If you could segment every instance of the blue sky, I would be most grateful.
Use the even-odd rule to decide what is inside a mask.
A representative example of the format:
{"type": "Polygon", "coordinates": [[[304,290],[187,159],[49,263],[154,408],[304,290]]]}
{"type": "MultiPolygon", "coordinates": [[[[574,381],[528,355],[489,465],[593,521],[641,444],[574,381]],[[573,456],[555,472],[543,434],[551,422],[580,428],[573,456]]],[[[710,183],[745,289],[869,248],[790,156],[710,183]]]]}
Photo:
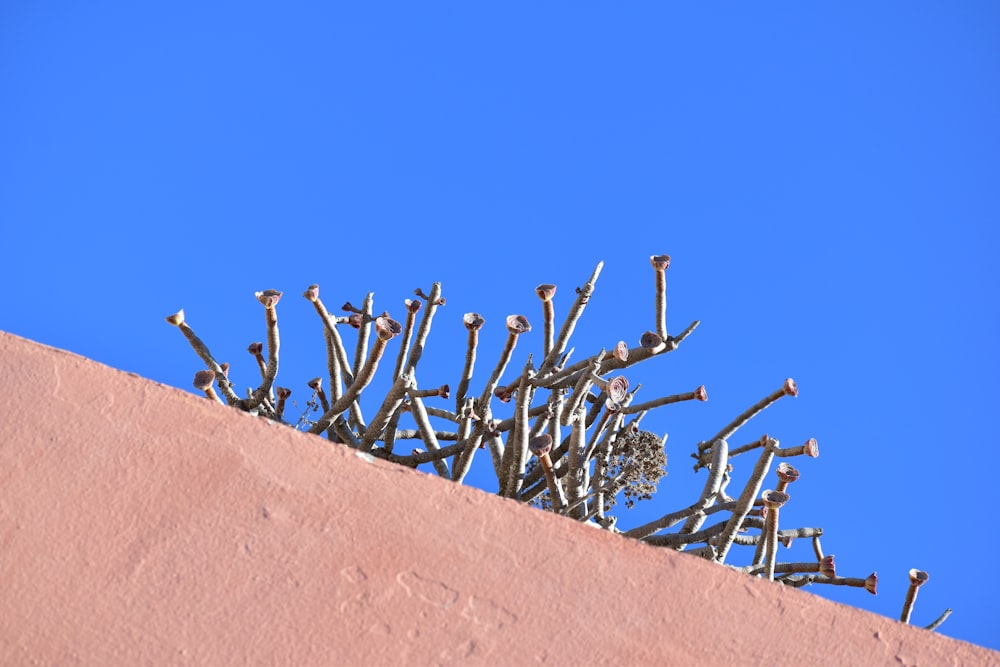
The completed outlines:
{"type": "MultiPolygon", "coordinates": [[[[326,372],[322,328],[301,291],[317,282],[329,307],[375,292],[375,308],[403,318],[402,300],[440,280],[448,303],[437,315],[418,378],[422,387],[458,382],[465,339],[461,315],[476,310],[487,319],[473,389],[482,386],[503,344],[505,315],[523,312],[536,327],[518,346],[508,379],[543,339],[535,284],[554,282],[559,319],[599,259],[606,265],[573,343],[580,358],[654,327],[652,254],[668,253],[668,324],[673,333],[697,318],[703,323],[679,350],[628,370],[644,400],[707,385],[710,401],[660,407],[643,426],[668,435],[669,474],[656,497],[620,518],[630,526],[694,502],[706,473],[692,474],[690,452],[748,406],[793,376],[801,395],[781,401],[734,436],[734,446],[770,433],[788,447],[816,437],[821,458],[793,462],[801,471],[781,523],[825,528],[824,547],[847,577],[879,572],[879,594],[813,585],[808,591],[890,616],[899,616],[911,566],[930,572],[912,620],[923,626],[949,606],[956,610],[941,632],[996,649],[999,584],[985,561],[997,548],[989,451],[998,401],[996,225],[1000,211],[1000,7],[992,2],[780,3],[689,8],[669,3],[502,3],[283,3],[12,3],[0,8],[0,216],[6,253],[0,271],[9,290],[0,328],[188,391],[201,362],[163,317],[180,308],[242,388],[257,374],[246,344],[264,337],[263,316],[253,291],[278,288],[282,351],[279,381],[303,400],[308,379],[326,372]]],[[[386,385],[382,376],[365,393],[372,414],[386,385]]],[[[740,488],[753,460],[740,457],[732,489],[740,488]]],[[[486,467],[476,467],[473,481],[494,492],[486,467]]]]}

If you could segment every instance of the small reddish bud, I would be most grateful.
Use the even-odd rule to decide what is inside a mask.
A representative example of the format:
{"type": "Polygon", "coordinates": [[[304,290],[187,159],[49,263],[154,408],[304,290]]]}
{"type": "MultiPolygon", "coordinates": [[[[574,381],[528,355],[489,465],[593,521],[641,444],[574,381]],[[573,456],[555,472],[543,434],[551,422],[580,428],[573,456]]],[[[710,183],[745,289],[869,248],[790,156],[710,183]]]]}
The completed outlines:
{"type": "Polygon", "coordinates": [[[789,495],[783,492],[772,490],[766,490],[761,495],[761,497],[764,502],[766,508],[771,509],[775,509],[779,508],[789,500],[789,495]]]}
{"type": "Polygon", "coordinates": [[[552,436],[546,433],[530,438],[528,446],[532,453],[536,456],[541,456],[548,453],[551,449],[553,441],[552,436]]]}
{"type": "Polygon", "coordinates": [[[277,396],[279,400],[285,400],[291,395],[292,391],[291,389],[283,387],[276,387],[275,390],[277,396]]]}
{"type": "Polygon", "coordinates": [[[375,326],[376,332],[380,340],[387,341],[395,337],[402,331],[402,327],[400,323],[390,318],[381,316],[375,319],[375,326]]]}
{"type": "Polygon", "coordinates": [[[663,343],[663,339],[657,334],[654,332],[648,331],[643,333],[640,339],[640,345],[645,349],[652,350],[660,347],[663,343]]]}
{"type": "Polygon", "coordinates": [[[508,332],[514,335],[519,335],[531,330],[531,326],[527,319],[522,315],[509,315],[506,320],[506,324],[508,332]]]}
{"type": "Polygon", "coordinates": [[[543,302],[546,302],[551,300],[556,292],[556,286],[551,284],[540,284],[535,289],[536,293],[543,302]]]}
{"type": "Polygon", "coordinates": [[[776,472],[780,482],[787,484],[794,482],[799,479],[800,474],[798,470],[786,462],[783,462],[778,465],[776,472]]]}
{"type": "Polygon", "coordinates": [[[798,390],[797,385],[791,377],[785,380],[783,387],[784,394],[789,396],[796,397],[798,394],[798,390]]]}
{"type": "Polygon", "coordinates": [[[627,361],[629,354],[628,345],[623,341],[619,341],[615,347],[613,351],[613,356],[620,361],[624,362],[627,361]]]}
{"type": "Polygon", "coordinates": [[[473,312],[464,314],[463,321],[466,328],[470,331],[477,331],[481,329],[485,322],[484,318],[480,314],[473,312]]]}
{"type": "Polygon", "coordinates": [[[629,384],[627,379],[623,376],[617,376],[609,381],[606,386],[606,391],[610,399],[620,404],[624,400],[628,393],[629,384]]]}
{"type": "Polygon", "coordinates": [[[306,384],[315,391],[320,391],[322,387],[322,377],[316,377],[312,379],[306,384]]]}
{"type": "Polygon", "coordinates": [[[270,289],[260,292],[255,292],[255,296],[259,302],[267,308],[273,308],[279,301],[283,293],[276,290],[270,289]]]}
{"type": "Polygon", "coordinates": [[[660,271],[668,269],[670,264],[671,259],[669,255],[662,254],[660,255],[655,255],[650,257],[650,261],[652,266],[655,270],[660,271]]]}
{"type": "Polygon", "coordinates": [[[877,586],[878,580],[877,573],[873,572],[865,579],[864,588],[870,593],[877,596],[877,586]]]}
{"type": "MultiPolygon", "coordinates": [[[[425,294],[421,288],[417,288],[414,290],[414,294],[425,300],[429,301],[430,299],[429,295],[425,294]]],[[[441,306],[445,305],[446,301],[445,297],[439,297],[435,302],[435,304],[441,306]]]]}
{"type": "Polygon", "coordinates": [[[695,399],[703,402],[708,400],[707,392],[704,385],[698,387],[695,391],[695,399]]]}
{"type": "Polygon", "coordinates": [[[182,309],[173,314],[166,317],[166,321],[170,324],[175,326],[179,326],[184,323],[185,319],[184,310],[182,309]]]}
{"type": "Polygon", "coordinates": [[[347,322],[350,326],[356,329],[360,329],[362,325],[363,321],[363,315],[359,313],[354,313],[348,316],[347,322]]]}
{"type": "Polygon", "coordinates": [[[211,370],[201,370],[195,374],[193,383],[195,388],[201,391],[205,391],[211,388],[215,379],[215,373],[211,370]]]}
{"type": "Polygon", "coordinates": [[[812,458],[817,458],[819,455],[818,441],[814,438],[810,438],[803,446],[805,455],[812,458]]]}
{"type": "Polygon", "coordinates": [[[501,387],[496,388],[493,393],[494,397],[495,397],[503,403],[509,403],[512,398],[512,389],[508,387],[501,387]]]}
{"type": "Polygon", "coordinates": [[[447,383],[438,388],[438,396],[445,399],[449,398],[450,392],[450,387],[447,383]]]}
{"type": "Polygon", "coordinates": [[[412,313],[416,313],[422,306],[422,302],[418,300],[405,299],[404,304],[408,312],[412,313]]]}
{"type": "Polygon", "coordinates": [[[319,284],[311,284],[302,295],[306,298],[311,302],[315,302],[319,297],[319,284]]]}
{"type": "Polygon", "coordinates": [[[257,356],[262,354],[263,348],[263,342],[253,342],[248,346],[247,351],[252,355],[257,356]]]}

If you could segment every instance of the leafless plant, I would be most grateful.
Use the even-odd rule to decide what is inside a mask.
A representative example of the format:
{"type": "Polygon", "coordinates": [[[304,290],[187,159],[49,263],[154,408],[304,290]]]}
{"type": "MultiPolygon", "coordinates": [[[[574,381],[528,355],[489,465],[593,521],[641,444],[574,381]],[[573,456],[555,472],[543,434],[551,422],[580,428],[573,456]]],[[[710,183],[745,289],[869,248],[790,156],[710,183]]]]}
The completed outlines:
{"type": "MultiPolygon", "coordinates": [[[[452,410],[434,403],[435,399],[450,400],[449,385],[420,390],[417,372],[437,310],[446,305],[440,282],[404,301],[406,316],[402,325],[385,313],[376,317],[370,292],[360,308],[345,302],[346,317],[334,317],[321,301],[319,285],[310,285],[302,295],[313,305],[323,325],[327,357],[327,392],[320,376],[307,382],[312,394],[295,422],[284,421],[284,408],[292,390],[274,385],[278,369],[279,341],[276,307],[283,293],[271,289],[254,294],[265,309],[267,356],[260,341],[247,347],[257,363],[262,381],[242,399],[237,396],[226,365],[218,363],[187,321],[183,310],[165,319],[183,333],[206,367],[196,373],[193,385],[209,399],[302,430],[380,458],[411,467],[430,464],[440,477],[463,482],[479,449],[488,449],[499,494],[651,544],[695,554],[724,565],[733,546],[754,547],[750,565],[738,569],[794,587],[815,583],[863,587],[874,595],[878,577],[850,578],[836,576],[834,557],[822,554],[820,529],[778,527],[779,508],[790,500],[786,487],[801,476],[787,461],[776,467],[776,490],[760,492],[775,457],[819,456],[814,438],[799,447],[783,448],[769,434],[732,449],[728,441],[756,415],[785,396],[798,396],[798,386],[790,378],[694,448],[695,470],[709,469],[703,492],[692,504],[637,527],[621,532],[610,514],[622,494],[627,508],[652,497],[666,470],[665,438],[639,427],[647,412],[680,401],[707,401],[706,387],[635,403],[636,391],[621,371],[676,350],[699,325],[697,319],[673,336],[667,325],[666,275],[671,257],[657,254],[649,259],[655,274],[653,329],[642,334],[631,348],[623,341],[570,364],[568,343],[594,292],[603,264],[599,263],[577,293],[557,333],[555,327],[555,285],[541,284],[535,290],[542,303],[543,345],[538,358],[529,353],[518,375],[501,385],[521,335],[532,329],[527,316],[516,314],[506,317],[507,338],[480,394],[470,393],[484,318],[473,311],[461,318],[469,336],[452,410]],[[360,404],[392,340],[402,340],[391,373],[391,385],[370,419],[366,421],[360,404]],[[726,494],[736,456],[757,449],[760,453],[741,492],[734,498],[726,494]],[[811,537],[814,559],[804,562],[778,562],[776,545],[811,537]],[[358,331],[353,358],[349,356],[339,329],[345,325],[358,331]],[[514,404],[513,415],[503,420],[494,415],[494,401],[514,404]],[[406,453],[396,450],[400,439],[419,442],[406,453]],[[405,414],[417,428],[399,428],[405,414]]],[[[927,580],[928,574],[911,569],[911,585],[900,620],[909,622],[917,587],[927,580]]],[[[929,626],[937,627],[951,610],[929,626]]]]}

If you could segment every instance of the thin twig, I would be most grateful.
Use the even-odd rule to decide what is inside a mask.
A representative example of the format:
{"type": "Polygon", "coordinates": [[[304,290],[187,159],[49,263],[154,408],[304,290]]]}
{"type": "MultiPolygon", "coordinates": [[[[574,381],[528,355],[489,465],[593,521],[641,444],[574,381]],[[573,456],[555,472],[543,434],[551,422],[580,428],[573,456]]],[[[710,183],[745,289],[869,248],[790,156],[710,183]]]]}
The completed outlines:
{"type": "Polygon", "coordinates": [[[333,400],[337,400],[342,394],[342,377],[340,365],[337,358],[334,341],[328,330],[324,329],[324,338],[327,355],[327,369],[329,378],[330,394],[333,400]]]}
{"type": "Polygon", "coordinates": [[[780,389],[773,392],[756,403],[743,412],[732,422],[725,427],[709,441],[701,443],[698,447],[699,451],[707,449],[714,440],[721,438],[730,439],[734,433],[751,419],[783,396],[797,396],[798,390],[794,380],[787,378],[780,389]]]}
{"type": "Polygon", "coordinates": [[[558,359],[565,350],[569,339],[573,332],[577,323],[582,315],[584,309],[593,293],[596,282],[603,267],[603,261],[597,264],[589,279],[582,288],[578,289],[577,297],[562,326],[558,337],[549,353],[538,370],[538,375],[544,375],[554,367],[558,359]]]}
{"type": "Polygon", "coordinates": [[[352,367],[355,378],[360,374],[366,359],[367,352],[372,320],[373,299],[374,293],[368,292],[363,302],[362,308],[359,314],[361,315],[360,322],[358,329],[358,338],[355,353],[354,362],[352,367]]]}
{"type": "Polygon", "coordinates": [[[547,359],[552,350],[554,342],[554,306],[552,300],[556,292],[556,286],[551,284],[542,284],[536,287],[536,293],[542,302],[543,308],[543,324],[544,328],[543,345],[543,352],[542,359],[547,359]]]}
{"type": "Polygon", "coordinates": [[[771,437],[760,456],[750,477],[737,501],[737,506],[733,511],[724,533],[718,544],[717,562],[724,563],[735,536],[758,496],[765,476],[773,459],[773,450],[779,442],[771,437]]]}
{"type": "Polygon", "coordinates": [[[375,449],[372,453],[377,457],[396,463],[410,467],[416,467],[422,464],[445,459],[455,456],[463,450],[467,444],[465,441],[460,441],[433,451],[420,451],[418,454],[416,450],[409,455],[403,456],[391,453],[381,449],[375,449]]]}
{"type": "MultiPolygon", "coordinates": [[[[397,440],[409,440],[422,438],[422,432],[418,429],[398,429],[395,436],[397,440]]],[[[464,439],[459,437],[457,432],[442,431],[434,429],[433,432],[437,441],[446,441],[455,442],[464,439]]],[[[431,412],[425,404],[425,410],[429,416],[433,416],[431,412]]]]}
{"type": "Polygon", "coordinates": [[[479,332],[486,321],[477,313],[471,312],[464,315],[463,322],[468,332],[468,339],[463,370],[456,392],[456,412],[461,412],[467,397],[468,390],[475,366],[479,332]]]}
{"type": "MultiPolygon", "coordinates": [[[[434,430],[430,424],[429,419],[421,398],[414,393],[412,386],[408,391],[410,399],[410,411],[416,422],[421,435],[421,439],[430,453],[441,449],[434,430]]],[[[446,479],[450,479],[451,475],[446,463],[440,459],[434,459],[432,462],[438,475],[446,479]]]]}
{"type": "Polygon", "coordinates": [[[483,391],[477,404],[477,408],[484,411],[488,408],[494,392],[511,358],[516,345],[518,336],[523,333],[529,331],[531,327],[526,318],[518,315],[512,315],[507,317],[507,325],[508,335],[499,359],[483,391]]]}
{"type": "MultiPolygon", "coordinates": [[[[602,351],[591,360],[591,373],[581,373],[568,400],[564,404],[561,416],[561,422],[563,426],[569,426],[570,420],[575,413],[582,408],[583,404],[587,397],[595,375],[606,352],[605,350],[600,350],[602,351]]],[[[586,420],[586,414],[582,419],[586,420]]]]}
{"type": "Polygon", "coordinates": [[[474,402],[473,398],[467,398],[466,402],[461,411],[458,434],[460,441],[467,441],[467,446],[456,457],[452,467],[452,479],[457,482],[463,481],[471,466],[471,462],[475,452],[481,444],[483,431],[481,422],[477,421],[472,407],[474,402]]]}
{"type": "Polygon", "coordinates": [[[407,311],[407,315],[404,327],[393,375],[394,379],[402,373],[404,363],[408,355],[417,311],[421,308],[422,303],[418,300],[405,299],[404,304],[407,311]]]}
{"type": "Polygon", "coordinates": [[[370,451],[377,439],[382,433],[404,400],[406,391],[412,384],[413,380],[411,376],[404,373],[397,378],[387,395],[383,403],[361,438],[359,448],[363,451],[370,451]]]}
{"type": "Polygon", "coordinates": [[[670,255],[651,255],[650,261],[655,273],[655,295],[656,317],[656,332],[663,340],[667,340],[668,336],[666,321],[666,309],[667,305],[666,292],[666,281],[665,272],[670,264],[670,255]]]}
{"type": "Polygon", "coordinates": [[[222,367],[211,354],[207,346],[195,333],[185,320],[184,310],[182,309],[176,313],[167,317],[166,322],[178,327],[196,353],[208,367],[208,369],[213,371],[219,388],[226,400],[227,404],[231,406],[239,403],[241,399],[236,395],[222,367]]]}
{"type": "Polygon", "coordinates": [[[951,615],[953,610],[951,608],[947,608],[936,620],[926,626],[925,625],[925,629],[933,631],[937,629],[942,623],[946,621],[949,616],[951,615]]]}
{"type": "Polygon", "coordinates": [[[313,284],[308,287],[303,296],[312,303],[323,324],[326,331],[331,337],[345,385],[348,386],[353,383],[353,375],[342,339],[336,327],[336,320],[325,307],[319,296],[319,284],[313,284]]]}
{"type": "Polygon", "coordinates": [[[445,300],[442,296],[441,282],[434,282],[429,295],[425,295],[419,288],[414,292],[427,302],[419,328],[405,368],[405,374],[413,376],[417,365],[422,357],[434,316],[438,307],[445,304],[445,300]]]}
{"type": "Polygon", "coordinates": [[[317,434],[326,430],[336,417],[347,410],[373,378],[385,349],[387,342],[400,333],[401,327],[398,322],[384,317],[378,317],[375,322],[378,335],[373,344],[371,352],[362,368],[351,385],[345,392],[307,432],[317,434]]]}
{"type": "Polygon", "coordinates": [[[691,544],[696,544],[702,542],[706,542],[712,538],[722,533],[725,528],[725,522],[720,522],[709,527],[698,531],[689,533],[673,533],[662,535],[652,535],[643,539],[647,544],[677,548],[683,548],[691,544]]]}
{"type": "Polygon", "coordinates": [[[874,572],[865,579],[845,577],[827,577],[815,574],[790,575],[781,579],[781,583],[798,588],[813,583],[864,588],[873,595],[876,594],[877,582],[877,577],[874,572]]]}
{"type": "Polygon", "coordinates": [[[663,405],[690,400],[707,401],[707,394],[703,385],[694,391],[667,396],[630,406],[622,410],[623,414],[631,414],[652,409],[663,405]]]}
{"type": "MultiPolygon", "coordinates": [[[[775,569],[777,540],[777,530],[780,508],[788,499],[788,495],[777,491],[767,490],[762,495],[767,511],[765,526],[765,545],[764,578],[773,582],[775,569]]],[[[719,560],[718,552],[715,559],[719,560]]]]}
{"type": "Polygon", "coordinates": [[[570,515],[574,518],[581,518],[586,512],[586,504],[579,507],[573,505],[579,500],[583,498],[586,486],[584,453],[583,449],[585,445],[585,413],[581,405],[570,417],[569,425],[571,429],[568,446],[567,471],[563,481],[568,505],[575,506],[570,515]]]}
{"type": "Polygon", "coordinates": [[[909,624],[913,608],[916,600],[919,587],[928,581],[929,576],[926,572],[912,568],[909,572],[909,578],[910,584],[908,588],[900,618],[901,623],[909,624]]]}
{"type": "MultiPolygon", "coordinates": [[[[728,465],[728,444],[726,440],[720,438],[715,440],[712,446],[712,462],[708,479],[706,481],[700,500],[706,508],[717,502],[719,494],[728,465]]],[[[687,519],[681,529],[681,533],[692,533],[698,530],[703,523],[705,519],[703,514],[695,514],[687,519]]]]}
{"type": "Polygon", "coordinates": [[[507,443],[504,454],[507,475],[506,482],[501,478],[501,488],[505,496],[514,498],[520,491],[522,486],[527,455],[530,426],[529,408],[533,395],[530,380],[534,372],[531,355],[529,355],[521,375],[515,411],[515,424],[507,443]]]}

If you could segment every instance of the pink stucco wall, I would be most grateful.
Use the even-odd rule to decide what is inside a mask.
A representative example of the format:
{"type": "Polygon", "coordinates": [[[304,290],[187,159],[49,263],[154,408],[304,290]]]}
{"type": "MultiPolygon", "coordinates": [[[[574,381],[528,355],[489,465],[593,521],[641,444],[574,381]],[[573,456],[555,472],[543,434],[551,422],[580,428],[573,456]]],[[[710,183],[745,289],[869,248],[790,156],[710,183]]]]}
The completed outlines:
{"type": "Polygon", "coordinates": [[[360,457],[349,450],[77,356],[0,332],[0,370],[6,403],[0,434],[0,664],[168,665],[265,664],[308,665],[492,664],[855,665],[997,665],[998,653],[734,572],[683,554],[660,550],[415,471],[360,457]]]}

